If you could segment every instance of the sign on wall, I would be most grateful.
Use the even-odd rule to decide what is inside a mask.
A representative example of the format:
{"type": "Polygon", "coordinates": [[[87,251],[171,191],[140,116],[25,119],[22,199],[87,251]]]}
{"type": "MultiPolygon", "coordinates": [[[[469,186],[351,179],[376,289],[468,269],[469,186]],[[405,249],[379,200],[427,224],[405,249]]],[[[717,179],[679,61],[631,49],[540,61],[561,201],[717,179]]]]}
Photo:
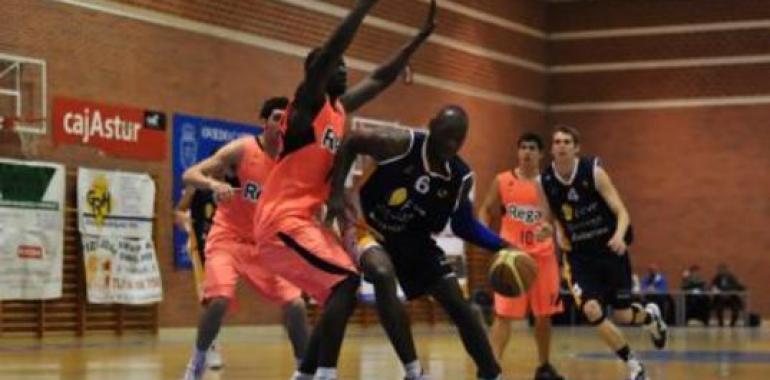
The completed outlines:
{"type": "Polygon", "coordinates": [[[80,231],[84,234],[138,237],[151,237],[155,194],[155,184],[151,177],[146,174],[102,170],[85,168],[80,167],[78,171],[78,184],[77,188],[78,206],[78,222],[80,231]]]}
{"type": "Polygon", "coordinates": [[[45,162],[23,161],[0,158],[0,299],[49,299],[62,297],[63,232],[65,195],[65,169],[63,165],[45,162]]]}
{"type": "Polygon", "coordinates": [[[92,303],[111,303],[142,304],[158,302],[162,299],[161,279],[152,238],[155,194],[155,183],[148,174],[79,168],[77,192],[78,206],[78,221],[81,238],[88,300],[92,303]]]}
{"type": "Polygon", "coordinates": [[[108,236],[83,235],[82,240],[88,302],[96,303],[148,304],[162,301],[161,276],[157,262],[153,243],[151,239],[142,239],[108,236]]]}
{"type": "Polygon", "coordinates": [[[53,131],[54,143],[58,145],[74,144],[94,147],[111,156],[122,158],[159,161],[166,157],[167,142],[166,131],[166,115],[161,112],[125,106],[100,103],[63,97],[55,97],[53,104],[53,131]]]}
{"type": "MultiPolygon", "coordinates": [[[[172,169],[173,181],[172,196],[175,205],[180,201],[184,188],[181,178],[185,170],[194,164],[210,156],[216,150],[228,142],[246,135],[259,135],[263,130],[258,126],[206,118],[182,114],[174,114],[173,119],[172,150],[172,169]]],[[[190,268],[191,264],[188,252],[188,234],[180,226],[174,225],[174,258],[176,266],[182,268],[190,268]]]]}

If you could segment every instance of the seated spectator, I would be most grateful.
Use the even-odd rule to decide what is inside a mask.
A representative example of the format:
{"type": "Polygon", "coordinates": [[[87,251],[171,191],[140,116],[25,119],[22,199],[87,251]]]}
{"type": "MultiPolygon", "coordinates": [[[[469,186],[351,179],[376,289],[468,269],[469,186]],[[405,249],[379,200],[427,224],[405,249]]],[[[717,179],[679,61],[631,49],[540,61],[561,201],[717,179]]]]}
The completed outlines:
{"type": "Polygon", "coordinates": [[[645,293],[667,293],[668,289],[667,282],[663,274],[659,269],[657,265],[653,264],[648,267],[648,274],[642,279],[641,284],[642,291],[645,293]]]}
{"type": "Polygon", "coordinates": [[[717,273],[712,281],[712,291],[715,293],[712,304],[717,317],[718,323],[720,327],[724,325],[724,312],[725,308],[729,308],[731,312],[730,326],[735,326],[738,318],[744,306],[740,292],[746,289],[728,269],[726,264],[722,263],[718,267],[717,273]]]}
{"type": "Polygon", "coordinates": [[[701,277],[698,265],[692,265],[684,271],[682,279],[681,290],[685,293],[684,297],[685,303],[685,321],[689,321],[693,319],[701,321],[706,326],[708,326],[710,317],[710,300],[708,295],[706,294],[708,290],[706,281],[701,277]]]}

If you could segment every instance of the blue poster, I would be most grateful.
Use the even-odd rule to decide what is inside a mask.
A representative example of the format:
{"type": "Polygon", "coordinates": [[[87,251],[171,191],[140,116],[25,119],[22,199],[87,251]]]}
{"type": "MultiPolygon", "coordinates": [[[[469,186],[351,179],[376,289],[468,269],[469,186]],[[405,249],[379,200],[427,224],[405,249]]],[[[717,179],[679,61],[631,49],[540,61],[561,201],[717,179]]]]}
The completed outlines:
{"type": "MultiPolygon", "coordinates": [[[[175,207],[180,200],[184,187],[181,178],[187,168],[211,155],[214,151],[228,142],[245,135],[261,134],[262,130],[261,126],[237,123],[180,114],[173,114],[172,166],[173,184],[172,191],[173,203],[175,207]]],[[[174,229],[174,260],[177,268],[191,268],[191,264],[187,250],[187,233],[175,224],[174,229]]]]}

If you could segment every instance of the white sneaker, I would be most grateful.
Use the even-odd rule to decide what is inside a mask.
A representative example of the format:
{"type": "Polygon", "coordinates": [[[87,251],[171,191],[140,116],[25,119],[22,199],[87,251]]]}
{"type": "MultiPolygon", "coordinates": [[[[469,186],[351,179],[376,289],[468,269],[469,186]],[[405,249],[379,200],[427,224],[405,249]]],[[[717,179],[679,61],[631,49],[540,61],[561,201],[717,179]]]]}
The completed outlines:
{"type": "Polygon", "coordinates": [[[645,306],[645,310],[651,318],[650,323],[644,325],[644,329],[649,332],[654,346],[658,349],[662,349],[665,347],[667,340],[667,326],[662,317],[659,307],[655,303],[650,303],[645,306]]]}
{"type": "Polygon", "coordinates": [[[649,380],[646,374],[645,370],[643,366],[639,360],[631,358],[627,363],[628,371],[629,373],[628,380],[649,380]]]}
{"type": "Polygon", "coordinates": [[[290,379],[291,380],[313,380],[314,376],[313,374],[304,374],[296,370],[290,379]]]}
{"type": "Polygon", "coordinates": [[[206,369],[206,359],[207,355],[204,353],[197,353],[196,351],[193,355],[187,365],[183,380],[200,380],[202,379],[206,369]]]}
{"type": "Polygon", "coordinates": [[[206,363],[208,368],[212,370],[217,370],[221,369],[224,365],[223,359],[221,354],[219,350],[219,346],[215,341],[210,347],[206,354],[206,363]]]}

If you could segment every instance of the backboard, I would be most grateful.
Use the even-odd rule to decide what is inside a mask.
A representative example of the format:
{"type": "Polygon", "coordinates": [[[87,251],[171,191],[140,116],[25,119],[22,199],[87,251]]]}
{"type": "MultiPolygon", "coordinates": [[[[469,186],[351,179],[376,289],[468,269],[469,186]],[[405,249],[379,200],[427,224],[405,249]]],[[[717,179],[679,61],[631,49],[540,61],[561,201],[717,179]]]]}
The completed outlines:
{"type": "Polygon", "coordinates": [[[47,97],[46,64],[44,60],[33,58],[13,55],[0,52],[0,119],[0,129],[12,126],[16,131],[34,134],[45,134],[47,130],[47,97]]]}

